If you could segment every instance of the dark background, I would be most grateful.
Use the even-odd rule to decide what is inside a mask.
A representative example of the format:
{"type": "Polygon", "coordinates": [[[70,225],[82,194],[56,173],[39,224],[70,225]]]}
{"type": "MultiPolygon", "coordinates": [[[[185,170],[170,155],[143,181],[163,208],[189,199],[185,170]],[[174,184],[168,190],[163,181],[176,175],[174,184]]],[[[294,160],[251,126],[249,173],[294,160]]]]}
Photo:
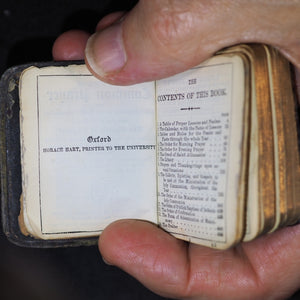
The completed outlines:
{"type": "MultiPolygon", "coordinates": [[[[154,300],[165,299],[153,294],[131,277],[115,267],[108,266],[103,262],[96,246],[92,247],[82,247],[55,249],[35,249],[21,248],[9,243],[1,230],[0,233],[0,299],[7,299],[45,299],[72,299],[76,300],[87,299],[128,299],[132,300],[139,299],[154,300]]],[[[135,4],[136,0],[76,0],[72,1],[68,0],[63,1],[55,0],[42,1],[38,0],[1,0],[0,5],[0,75],[10,66],[31,62],[52,60],[51,51],[52,45],[56,37],[61,33],[70,29],[82,29],[93,32],[98,21],[109,12],[120,10],[128,10],[135,4]]],[[[299,293],[291,299],[300,299],[299,293]]]]}

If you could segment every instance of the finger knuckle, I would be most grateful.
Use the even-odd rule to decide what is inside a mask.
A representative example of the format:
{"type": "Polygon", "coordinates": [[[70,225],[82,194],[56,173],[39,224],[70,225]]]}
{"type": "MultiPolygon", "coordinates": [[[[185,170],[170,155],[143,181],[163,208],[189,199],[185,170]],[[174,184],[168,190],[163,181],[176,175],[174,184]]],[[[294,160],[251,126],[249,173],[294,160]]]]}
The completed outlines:
{"type": "Polygon", "coordinates": [[[154,16],[152,30],[153,34],[157,40],[164,44],[168,44],[179,43],[183,41],[191,34],[193,25],[194,17],[193,12],[189,10],[185,9],[181,9],[176,5],[172,2],[172,4],[161,8],[154,16]]]}

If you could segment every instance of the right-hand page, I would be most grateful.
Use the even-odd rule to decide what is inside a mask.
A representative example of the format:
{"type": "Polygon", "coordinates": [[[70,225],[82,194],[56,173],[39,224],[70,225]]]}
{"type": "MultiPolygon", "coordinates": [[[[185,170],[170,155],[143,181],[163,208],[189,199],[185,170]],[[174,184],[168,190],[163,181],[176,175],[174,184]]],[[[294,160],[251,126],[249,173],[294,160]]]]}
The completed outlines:
{"type": "Polygon", "coordinates": [[[213,58],[201,65],[176,76],[156,82],[157,130],[157,153],[158,215],[159,225],[165,230],[182,239],[208,246],[222,249],[230,247],[240,239],[243,231],[244,219],[244,190],[247,154],[246,148],[247,128],[247,102],[245,82],[245,63],[241,57],[236,55],[221,55],[213,58]]]}

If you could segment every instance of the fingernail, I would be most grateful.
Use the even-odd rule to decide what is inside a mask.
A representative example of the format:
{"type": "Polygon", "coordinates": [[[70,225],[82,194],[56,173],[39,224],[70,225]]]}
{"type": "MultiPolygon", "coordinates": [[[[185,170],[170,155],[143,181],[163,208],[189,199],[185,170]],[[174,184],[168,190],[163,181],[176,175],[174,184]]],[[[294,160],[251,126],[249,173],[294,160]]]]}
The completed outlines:
{"type": "Polygon", "coordinates": [[[100,76],[104,76],[110,73],[116,72],[120,70],[125,65],[126,61],[126,54],[123,43],[122,34],[122,30],[121,23],[118,23],[102,31],[96,33],[89,38],[85,51],[86,63],[90,67],[92,71],[100,76]]]}
{"type": "Polygon", "coordinates": [[[114,265],[108,262],[102,257],[103,262],[108,265],[111,266],[112,266],[114,265]]]}

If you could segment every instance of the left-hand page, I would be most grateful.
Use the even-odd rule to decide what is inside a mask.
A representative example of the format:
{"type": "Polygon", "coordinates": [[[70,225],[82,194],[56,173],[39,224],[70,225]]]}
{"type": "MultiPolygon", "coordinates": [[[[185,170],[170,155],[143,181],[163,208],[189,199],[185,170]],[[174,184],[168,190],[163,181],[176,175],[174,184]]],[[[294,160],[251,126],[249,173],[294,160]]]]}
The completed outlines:
{"type": "Polygon", "coordinates": [[[91,75],[84,65],[72,65],[64,67],[29,68],[23,72],[20,81],[20,110],[23,205],[23,218],[26,228],[32,235],[43,239],[66,238],[97,235],[111,222],[118,219],[129,218],[141,219],[157,222],[155,130],[155,94],[153,82],[123,87],[109,85],[98,80],[91,75]]]}

